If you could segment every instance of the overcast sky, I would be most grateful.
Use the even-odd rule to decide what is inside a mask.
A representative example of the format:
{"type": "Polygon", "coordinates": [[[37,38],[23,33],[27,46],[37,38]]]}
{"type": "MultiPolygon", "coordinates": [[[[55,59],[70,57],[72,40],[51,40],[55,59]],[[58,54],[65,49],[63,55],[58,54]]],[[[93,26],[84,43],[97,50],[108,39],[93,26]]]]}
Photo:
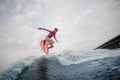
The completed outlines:
{"type": "Polygon", "coordinates": [[[15,61],[20,58],[24,58],[30,56],[39,56],[44,54],[40,49],[39,45],[39,41],[45,37],[48,33],[45,31],[40,31],[35,28],[41,27],[46,28],[52,30],[56,26],[59,30],[57,34],[58,43],[55,43],[55,47],[49,51],[51,54],[56,53],[60,53],[64,50],[91,50],[95,48],[114,37],[119,34],[120,34],[120,0],[0,0],[0,58],[0,62],[4,64],[3,66],[10,63],[15,61]],[[11,62],[8,61],[10,60],[11,62]]]}

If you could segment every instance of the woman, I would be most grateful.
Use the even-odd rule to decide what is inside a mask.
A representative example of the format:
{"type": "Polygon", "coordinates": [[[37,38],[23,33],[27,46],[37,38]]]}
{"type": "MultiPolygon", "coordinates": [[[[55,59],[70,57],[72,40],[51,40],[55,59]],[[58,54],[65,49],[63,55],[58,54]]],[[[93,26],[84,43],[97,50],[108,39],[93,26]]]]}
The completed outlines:
{"type": "Polygon", "coordinates": [[[59,30],[56,28],[55,27],[53,31],[51,30],[50,30],[43,28],[37,28],[40,30],[44,30],[49,32],[49,33],[46,37],[45,39],[50,46],[49,45],[49,49],[54,47],[53,43],[55,42],[51,39],[54,35],[54,37],[57,43],[56,34],[56,32],[59,30]]]}

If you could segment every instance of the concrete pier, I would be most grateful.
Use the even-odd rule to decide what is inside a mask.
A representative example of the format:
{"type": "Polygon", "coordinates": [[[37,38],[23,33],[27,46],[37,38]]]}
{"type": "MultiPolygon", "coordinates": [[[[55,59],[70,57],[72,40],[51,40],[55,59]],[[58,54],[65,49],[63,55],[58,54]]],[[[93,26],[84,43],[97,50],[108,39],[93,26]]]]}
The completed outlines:
{"type": "Polygon", "coordinates": [[[120,35],[117,36],[105,43],[94,49],[113,49],[120,48],[120,35]]]}

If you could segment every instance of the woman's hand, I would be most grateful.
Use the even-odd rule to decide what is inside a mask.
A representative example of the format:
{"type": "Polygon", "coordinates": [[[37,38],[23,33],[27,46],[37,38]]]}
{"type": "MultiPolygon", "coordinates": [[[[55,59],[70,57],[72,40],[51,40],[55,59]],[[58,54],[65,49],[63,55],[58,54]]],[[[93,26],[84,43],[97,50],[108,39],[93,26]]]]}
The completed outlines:
{"type": "Polygon", "coordinates": [[[40,28],[36,28],[40,30],[42,29],[40,28]]]}

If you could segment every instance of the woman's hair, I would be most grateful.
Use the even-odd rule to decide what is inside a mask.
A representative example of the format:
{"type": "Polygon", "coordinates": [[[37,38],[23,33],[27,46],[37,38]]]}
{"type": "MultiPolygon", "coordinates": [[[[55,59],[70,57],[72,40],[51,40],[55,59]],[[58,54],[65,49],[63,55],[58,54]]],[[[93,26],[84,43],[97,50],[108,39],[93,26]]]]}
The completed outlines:
{"type": "Polygon", "coordinates": [[[54,30],[58,31],[57,27],[56,29],[55,27],[54,30]]]}

